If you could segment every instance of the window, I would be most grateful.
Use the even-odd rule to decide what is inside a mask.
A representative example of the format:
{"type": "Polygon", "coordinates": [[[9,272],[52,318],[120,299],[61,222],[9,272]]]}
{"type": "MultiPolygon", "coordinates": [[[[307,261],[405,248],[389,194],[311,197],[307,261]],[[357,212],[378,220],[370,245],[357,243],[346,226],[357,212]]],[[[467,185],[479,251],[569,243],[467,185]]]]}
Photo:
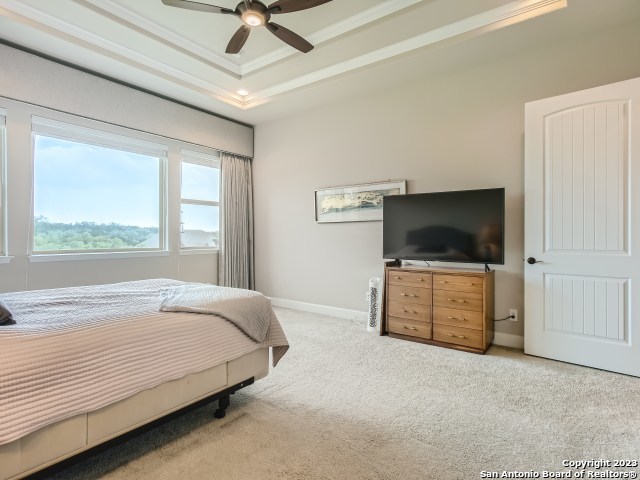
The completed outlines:
{"type": "Polygon", "coordinates": [[[167,147],[138,139],[41,118],[33,117],[33,162],[34,168],[33,231],[32,253],[106,252],[144,250],[161,250],[165,248],[165,168],[167,147]]]}
{"type": "Polygon", "coordinates": [[[0,256],[6,255],[6,226],[5,222],[6,216],[6,164],[5,159],[6,155],[6,151],[5,147],[6,143],[6,119],[5,121],[6,111],[0,107],[0,256]]]}
{"type": "Polygon", "coordinates": [[[181,203],[180,244],[182,249],[217,249],[219,245],[219,201],[220,177],[219,158],[218,154],[205,154],[181,149],[181,203]]]}

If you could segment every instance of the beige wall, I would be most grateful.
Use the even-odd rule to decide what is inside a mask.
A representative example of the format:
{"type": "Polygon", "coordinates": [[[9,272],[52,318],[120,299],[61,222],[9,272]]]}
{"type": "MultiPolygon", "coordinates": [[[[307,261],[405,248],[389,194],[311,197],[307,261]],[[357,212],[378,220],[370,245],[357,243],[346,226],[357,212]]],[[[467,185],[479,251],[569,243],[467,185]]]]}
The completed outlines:
{"type": "Polygon", "coordinates": [[[521,314],[519,323],[501,322],[495,327],[498,333],[519,335],[523,334],[524,268],[523,156],[524,104],[529,101],[639,76],[640,64],[631,60],[632,45],[640,45],[640,26],[636,24],[522,54],[437,78],[414,80],[373,97],[355,99],[291,118],[260,125],[256,128],[255,195],[257,289],[272,297],[356,310],[365,310],[364,297],[369,277],[382,273],[382,222],[327,224],[316,224],[314,220],[314,188],[354,184],[390,179],[408,179],[408,193],[495,187],[506,187],[506,265],[496,267],[496,316],[507,316],[509,307],[517,308],[521,314]]]}
{"type": "MultiPolygon", "coordinates": [[[[7,217],[8,255],[13,257],[9,263],[0,262],[0,292],[105,283],[159,277],[217,283],[217,253],[187,256],[179,254],[180,180],[179,149],[191,145],[152,135],[148,139],[168,146],[168,197],[169,253],[165,256],[34,263],[28,257],[31,215],[31,114],[73,122],[57,112],[24,103],[28,102],[177,139],[199,145],[251,156],[253,152],[253,129],[140,92],[5,46],[0,45],[0,107],[7,110],[7,217]]],[[[94,127],[123,134],[115,127],[99,124],[94,127]]]]}

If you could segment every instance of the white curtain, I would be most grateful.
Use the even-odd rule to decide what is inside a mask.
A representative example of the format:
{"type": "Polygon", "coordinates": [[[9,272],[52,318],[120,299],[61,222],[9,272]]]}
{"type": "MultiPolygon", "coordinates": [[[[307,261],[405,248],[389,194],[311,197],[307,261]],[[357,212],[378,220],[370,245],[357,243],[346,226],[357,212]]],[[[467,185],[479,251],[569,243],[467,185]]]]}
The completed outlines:
{"type": "Polygon", "coordinates": [[[253,205],[251,159],[222,152],[221,159],[221,182],[220,201],[221,207],[220,230],[219,276],[218,281],[219,285],[237,288],[254,289],[254,255],[253,232],[253,205]]]}

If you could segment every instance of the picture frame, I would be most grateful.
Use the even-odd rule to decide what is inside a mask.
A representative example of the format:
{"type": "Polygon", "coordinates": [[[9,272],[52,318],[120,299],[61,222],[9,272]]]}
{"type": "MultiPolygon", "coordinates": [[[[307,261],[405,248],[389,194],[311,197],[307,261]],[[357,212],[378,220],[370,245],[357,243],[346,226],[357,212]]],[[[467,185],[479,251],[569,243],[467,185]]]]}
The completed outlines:
{"type": "Polygon", "coordinates": [[[315,219],[317,223],[328,223],[370,221],[382,221],[382,215],[383,197],[389,195],[406,195],[406,180],[389,181],[319,189],[315,190],[315,219]]]}

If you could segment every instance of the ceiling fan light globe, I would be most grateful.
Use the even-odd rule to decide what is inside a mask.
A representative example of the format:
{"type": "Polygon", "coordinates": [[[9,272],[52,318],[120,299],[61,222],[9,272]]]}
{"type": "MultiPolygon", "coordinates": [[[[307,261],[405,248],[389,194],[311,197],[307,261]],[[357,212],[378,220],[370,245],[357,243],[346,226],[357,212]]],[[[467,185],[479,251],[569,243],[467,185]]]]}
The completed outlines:
{"type": "Polygon", "coordinates": [[[245,13],[241,17],[244,23],[252,27],[262,26],[266,23],[264,17],[258,13],[250,11],[245,13]]]}

